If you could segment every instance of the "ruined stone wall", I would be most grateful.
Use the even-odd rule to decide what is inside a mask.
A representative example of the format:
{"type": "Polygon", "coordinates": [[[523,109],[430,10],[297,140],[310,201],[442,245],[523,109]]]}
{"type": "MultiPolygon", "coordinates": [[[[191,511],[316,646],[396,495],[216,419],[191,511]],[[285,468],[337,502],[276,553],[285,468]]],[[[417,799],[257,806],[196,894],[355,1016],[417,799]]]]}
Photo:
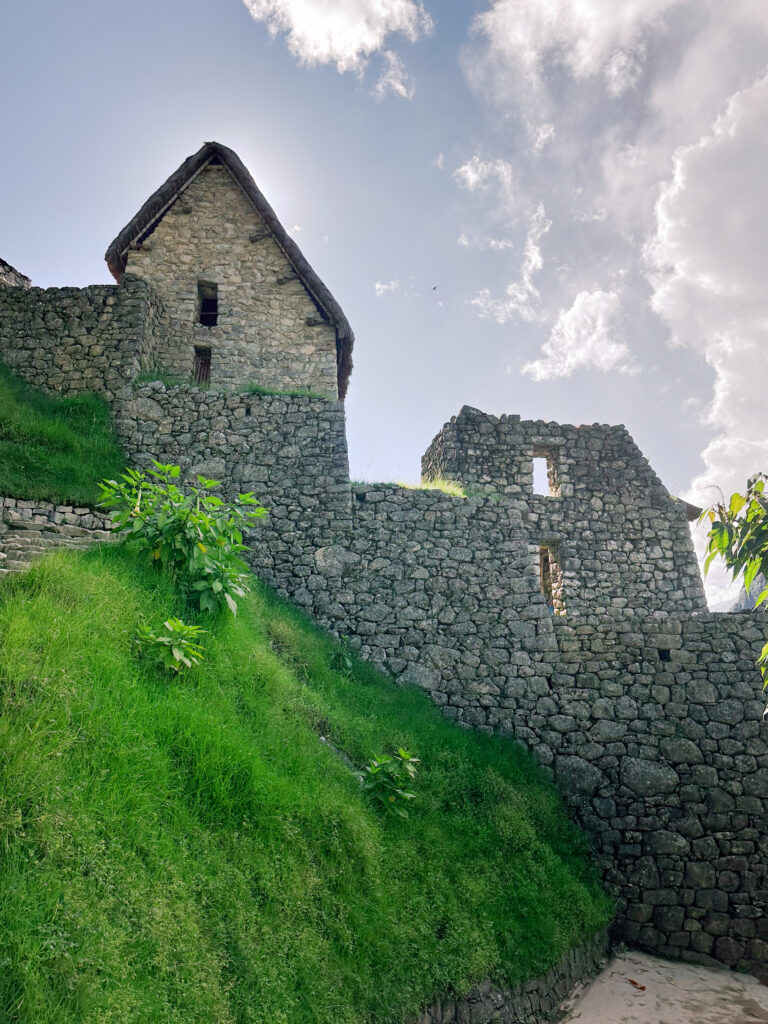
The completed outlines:
{"type": "Polygon", "coordinates": [[[619,900],[622,935],[634,944],[674,957],[739,966],[765,978],[768,950],[768,738],[761,720],[764,705],[756,658],[768,635],[768,617],[758,612],[740,615],[637,614],[621,608],[608,615],[551,616],[538,589],[538,545],[530,541],[526,520],[514,504],[491,497],[454,498],[439,492],[355,485],[349,515],[340,508],[330,521],[311,523],[289,543],[276,544],[280,530],[254,544],[253,563],[262,576],[362,654],[405,682],[423,687],[448,716],[465,726],[508,735],[528,745],[554,778],[578,820],[593,839],[606,882],[619,900]]]}
{"type": "Polygon", "coordinates": [[[56,505],[42,501],[17,499],[0,495],[0,576],[28,569],[33,561],[57,548],[85,548],[96,542],[105,542],[116,539],[109,531],[111,526],[109,517],[91,508],[56,505]]]}
{"type": "Polygon", "coordinates": [[[521,421],[517,416],[494,417],[466,407],[440,431],[423,458],[422,469],[425,480],[443,478],[460,482],[470,492],[502,497],[513,503],[525,514],[531,540],[556,550],[562,579],[562,601],[568,613],[612,613],[620,610],[643,615],[657,610],[706,611],[703,587],[682,504],[674,502],[624,427],[598,425],[575,427],[537,421],[521,421]],[[548,458],[550,495],[533,494],[533,457],[548,458]]]}
{"type": "Polygon", "coordinates": [[[309,390],[334,399],[337,395],[336,344],[335,328],[325,320],[253,206],[223,165],[210,165],[197,175],[167,212],[151,235],[128,254],[127,270],[152,283],[166,309],[165,337],[155,350],[158,369],[188,380],[193,374],[195,347],[211,348],[211,385],[241,385],[248,381],[273,390],[309,390]],[[218,324],[209,328],[199,323],[198,283],[203,282],[218,285],[218,324]]]}
{"type": "Polygon", "coordinates": [[[69,395],[92,391],[112,400],[124,391],[138,371],[145,345],[153,347],[159,306],[146,283],[127,275],[120,286],[97,285],[82,289],[72,288],[28,289],[0,288],[0,360],[30,383],[46,392],[69,395]]]}
{"type": "Polygon", "coordinates": [[[4,286],[24,289],[28,289],[31,283],[30,279],[24,275],[2,259],[0,259],[0,286],[4,286]]]}
{"type": "MultiPolygon", "coordinates": [[[[393,486],[349,485],[343,405],[315,398],[254,395],[157,384],[123,386],[113,404],[116,428],[131,462],[147,466],[153,457],[223,481],[225,495],[253,490],[271,512],[250,535],[251,561],[258,574],[403,683],[419,685],[459,724],[511,736],[528,745],[554,777],[581,824],[593,838],[605,878],[620,900],[623,935],[633,943],[671,955],[744,967],[765,978],[768,887],[768,760],[759,675],[753,662],[768,633],[768,618],[757,612],[734,616],[690,615],[700,591],[691,578],[686,523],[623,431],[514,424],[528,438],[506,453],[519,464],[503,483],[477,478],[487,493],[465,498],[393,486]],[[550,615],[538,584],[541,539],[556,540],[562,550],[566,615],[550,615]],[[554,497],[533,496],[526,490],[532,452],[559,439],[554,497]],[[631,543],[622,546],[622,509],[631,543]],[[611,600],[620,586],[624,602],[611,600]]],[[[152,352],[163,313],[151,313],[145,298],[142,340],[130,348],[132,361],[152,352]]],[[[474,458],[504,455],[495,442],[460,448],[474,458]]],[[[432,448],[434,465],[450,469],[445,431],[432,448]]],[[[51,386],[31,344],[24,371],[51,386]]],[[[29,321],[50,354],[56,325],[29,321]]],[[[100,289],[104,308],[118,289],[100,289]]],[[[499,423],[487,418],[491,440],[499,423]]]]}
{"type": "Polygon", "coordinates": [[[768,616],[754,612],[731,615],[630,619],[625,616],[553,621],[559,646],[548,691],[535,694],[520,680],[515,706],[508,709],[508,730],[535,749],[541,762],[552,764],[555,779],[595,844],[607,879],[622,902],[623,937],[632,944],[702,963],[709,958],[768,977],[768,733],[762,719],[765,703],[755,662],[768,633],[768,616]]]}
{"type": "Polygon", "coordinates": [[[297,540],[290,548],[298,558],[303,546],[311,546],[313,523],[324,522],[349,505],[349,480],[343,404],[318,398],[229,393],[187,385],[169,387],[157,382],[136,386],[114,405],[114,421],[118,436],[131,464],[148,468],[152,459],[180,465],[185,476],[204,475],[222,482],[222,494],[230,498],[241,492],[255,492],[260,501],[272,511],[265,533],[278,544],[277,529],[287,535],[296,530],[306,530],[307,541],[297,540]]]}

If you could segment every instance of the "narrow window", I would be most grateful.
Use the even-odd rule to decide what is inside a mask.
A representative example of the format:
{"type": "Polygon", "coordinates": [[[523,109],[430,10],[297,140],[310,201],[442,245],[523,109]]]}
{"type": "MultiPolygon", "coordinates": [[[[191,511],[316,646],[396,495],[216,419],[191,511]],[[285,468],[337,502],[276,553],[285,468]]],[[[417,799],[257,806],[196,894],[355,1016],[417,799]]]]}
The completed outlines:
{"type": "Polygon", "coordinates": [[[534,457],[532,461],[533,463],[533,490],[534,494],[545,495],[550,495],[547,468],[547,460],[543,457],[534,457]]]}
{"type": "Polygon", "coordinates": [[[216,284],[205,282],[199,282],[198,289],[199,323],[207,327],[212,327],[217,325],[218,315],[218,289],[216,284]]]}
{"type": "Polygon", "coordinates": [[[559,497],[561,493],[560,486],[559,458],[557,449],[534,448],[532,463],[533,475],[533,493],[553,497],[559,497]]]}
{"type": "Polygon", "coordinates": [[[559,545],[555,543],[541,544],[539,550],[539,571],[540,589],[551,614],[563,614],[565,610],[563,584],[563,574],[559,559],[559,545]]]}
{"type": "Polygon", "coordinates": [[[194,370],[194,378],[195,382],[198,386],[206,384],[210,382],[211,363],[211,349],[208,347],[195,347],[194,370]]]}

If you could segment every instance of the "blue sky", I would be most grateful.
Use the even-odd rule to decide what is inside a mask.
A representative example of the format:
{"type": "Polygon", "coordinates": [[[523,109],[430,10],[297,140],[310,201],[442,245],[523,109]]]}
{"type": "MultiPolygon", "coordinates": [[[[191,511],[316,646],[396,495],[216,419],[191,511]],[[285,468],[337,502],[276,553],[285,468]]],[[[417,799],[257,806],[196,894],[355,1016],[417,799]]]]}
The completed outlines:
{"type": "Polygon", "coordinates": [[[28,0],[4,9],[0,53],[4,81],[0,255],[43,286],[109,281],[102,253],[143,201],[202,141],[216,139],[236,149],[282,220],[344,309],[356,333],[355,366],[347,402],[351,468],[355,478],[416,480],[420,455],[444,421],[466,403],[491,411],[575,423],[624,422],[670,490],[703,502],[713,499],[710,483],[735,490],[751,472],[768,467],[768,431],[765,427],[768,203],[764,180],[768,154],[768,4],[756,0],[477,0],[468,4],[405,0],[136,0],[129,5],[93,0],[28,0]]]}

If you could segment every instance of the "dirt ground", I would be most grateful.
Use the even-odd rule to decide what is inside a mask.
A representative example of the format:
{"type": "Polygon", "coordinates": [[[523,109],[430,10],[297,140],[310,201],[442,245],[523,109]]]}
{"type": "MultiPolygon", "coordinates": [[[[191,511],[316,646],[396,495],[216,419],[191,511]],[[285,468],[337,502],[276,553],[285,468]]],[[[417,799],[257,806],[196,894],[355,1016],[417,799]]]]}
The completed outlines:
{"type": "Polygon", "coordinates": [[[569,1001],[563,1024],[687,1024],[768,1024],[768,988],[752,977],[729,971],[667,961],[635,951],[629,951],[611,960],[597,978],[569,1001]]]}

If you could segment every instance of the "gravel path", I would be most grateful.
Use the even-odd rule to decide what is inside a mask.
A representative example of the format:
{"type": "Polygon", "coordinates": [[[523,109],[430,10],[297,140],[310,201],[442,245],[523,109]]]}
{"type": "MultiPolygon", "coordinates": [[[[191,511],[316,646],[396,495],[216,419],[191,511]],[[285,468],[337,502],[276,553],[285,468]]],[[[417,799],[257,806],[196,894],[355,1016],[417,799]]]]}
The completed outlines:
{"type": "Polygon", "coordinates": [[[768,988],[752,977],[729,971],[667,961],[631,950],[611,960],[600,974],[586,989],[572,997],[563,1024],[690,1024],[768,1024],[768,988]]]}

